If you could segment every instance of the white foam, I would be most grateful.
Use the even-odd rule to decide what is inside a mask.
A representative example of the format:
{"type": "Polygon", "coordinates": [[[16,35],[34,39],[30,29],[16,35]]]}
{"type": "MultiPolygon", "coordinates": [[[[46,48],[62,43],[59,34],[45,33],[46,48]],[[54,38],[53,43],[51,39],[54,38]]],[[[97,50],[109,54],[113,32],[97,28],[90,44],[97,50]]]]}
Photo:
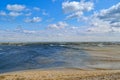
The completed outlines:
{"type": "Polygon", "coordinates": [[[52,44],[50,44],[50,46],[55,46],[52,44]]]}
{"type": "Polygon", "coordinates": [[[67,46],[65,45],[58,45],[61,46],[67,46]]]}

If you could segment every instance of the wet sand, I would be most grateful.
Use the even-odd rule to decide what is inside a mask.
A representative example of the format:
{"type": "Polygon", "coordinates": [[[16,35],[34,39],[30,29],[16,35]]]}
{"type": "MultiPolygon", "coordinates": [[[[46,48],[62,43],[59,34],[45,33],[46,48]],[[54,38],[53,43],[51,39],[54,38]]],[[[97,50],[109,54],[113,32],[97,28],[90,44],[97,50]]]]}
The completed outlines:
{"type": "Polygon", "coordinates": [[[0,80],[120,80],[120,70],[95,70],[91,71],[72,69],[58,69],[54,70],[37,70],[21,71],[16,72],[1,74],[0,76],[0,80]]]}
{"type": "Polygon", "coordinates": [[[120,70],[120,46],[113,45],[115,46],[111,46],[99,47],[87,47],[83,48],[87,51],[86,52],[90,54],[92,58],[90,59],[87,66],[92,69],[92,68],[95,69],[109,70],[113,69],[111,70],[117,70],[115,69],[120,70]]]}

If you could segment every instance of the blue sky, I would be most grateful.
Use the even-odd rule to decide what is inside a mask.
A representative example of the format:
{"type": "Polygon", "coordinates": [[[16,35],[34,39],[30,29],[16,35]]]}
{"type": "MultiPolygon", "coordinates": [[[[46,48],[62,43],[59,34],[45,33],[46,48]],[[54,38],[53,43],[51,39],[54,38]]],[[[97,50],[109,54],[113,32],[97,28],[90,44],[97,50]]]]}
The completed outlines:
{"type": "Polygon", "coordinates": [[[120,40],[119,38],[120,32],[120,0],[71,0],[23,0],[25,1],[19,0],[1,0],[0,3],[0,41],[49,41],[116,41],[120,40]]]}

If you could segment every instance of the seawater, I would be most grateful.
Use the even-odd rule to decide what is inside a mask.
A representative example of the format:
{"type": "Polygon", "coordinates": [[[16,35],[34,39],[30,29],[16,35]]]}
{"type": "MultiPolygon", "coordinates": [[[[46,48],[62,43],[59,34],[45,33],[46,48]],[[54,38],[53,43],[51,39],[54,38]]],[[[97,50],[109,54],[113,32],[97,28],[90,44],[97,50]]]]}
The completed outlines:
{"type": "MultiPolygon", "coordinates": [[[[54,44],[48,43],[50,44],[28,44],[10,45],[0,45],[0,73],[4,72],[17,71],[22,70],[39,69],[43,69],[60,68],[72,68],[87,69],[91,69],[88,66],[89,62],[93,57],[83,49],[83,45],[79,45],[71,44],[68,45],[64,44],[54,44]]],[[[106,66],[111,66],[114,65],[110,63],[110,64],[106,66]]],[[[102,66],[103,68],[105,67],[103,66],[102,66]]],[[[116,62],[115,64],[117,65],[116,62]]],[[[99,68],[99,65],[98,66],[99,68]]]]}
{"type": "Polygon", "coordinates": [[[20,70],[37,69],[53,68],[64,67],[72,67],[70,68],[74,67],[85,68],[82,66],[85,66],[84,62],[89,58],[91,57],[83,50],[78,48],[73,48],[76,46],[72,45],[68,45],[54,44],[31,44],[29,45],[0,45],[0,72],[4,72],[20,70]]]}

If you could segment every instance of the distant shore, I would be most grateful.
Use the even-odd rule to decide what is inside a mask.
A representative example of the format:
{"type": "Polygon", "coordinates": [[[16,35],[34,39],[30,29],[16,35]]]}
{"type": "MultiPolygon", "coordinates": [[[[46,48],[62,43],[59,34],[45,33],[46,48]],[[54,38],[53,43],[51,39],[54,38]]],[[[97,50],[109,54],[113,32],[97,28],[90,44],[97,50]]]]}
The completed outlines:
{"type": "Polygon", "coordinates": [[[120,80],[120,70],[93,70],[89,71],[91,70],[87,70],[71,69],[54,69],[50,70],[35,70],[21,71],[8,73],[2,74],[0,74],[0,80],[120,80]]]}

